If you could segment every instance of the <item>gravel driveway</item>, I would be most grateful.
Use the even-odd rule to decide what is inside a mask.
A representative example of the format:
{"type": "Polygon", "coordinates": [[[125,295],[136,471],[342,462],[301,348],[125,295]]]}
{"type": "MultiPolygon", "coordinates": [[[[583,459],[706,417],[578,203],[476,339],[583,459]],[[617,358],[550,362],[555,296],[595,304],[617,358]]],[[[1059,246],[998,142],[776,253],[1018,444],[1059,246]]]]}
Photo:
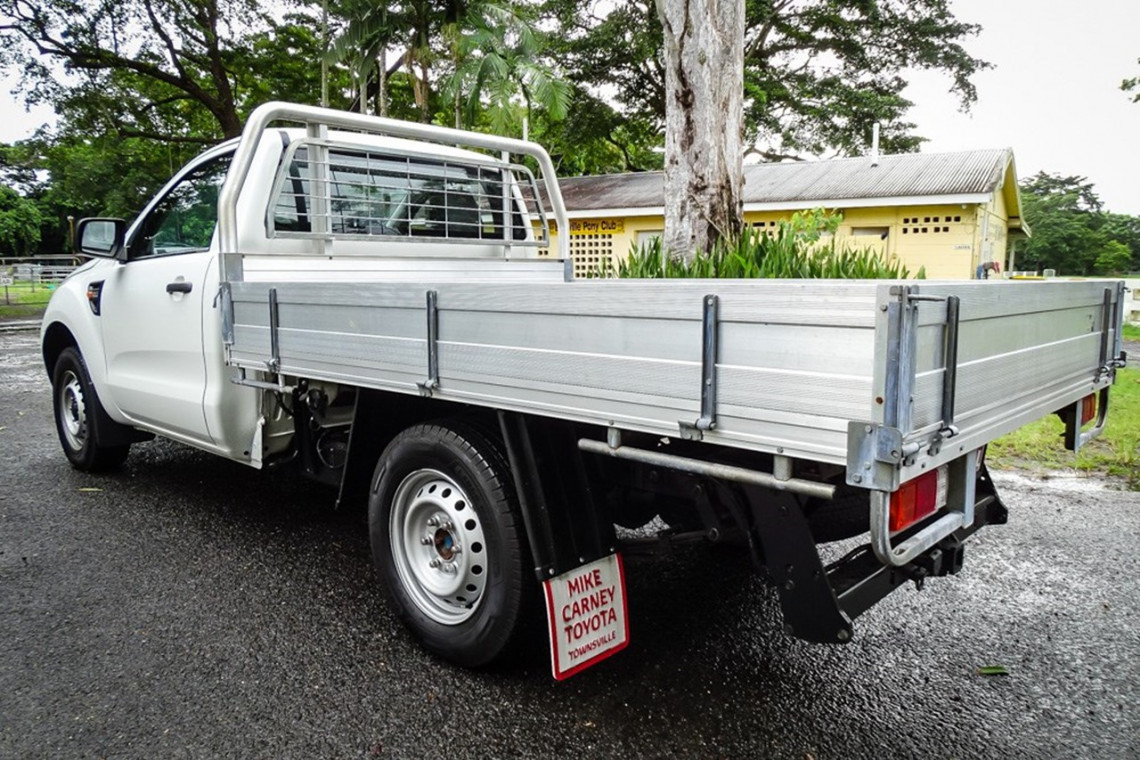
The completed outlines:
{"type": "Polygon", "coordinates": [[[360,514],[331,514],[331,494],[284,472],[259,473],[162,441],[137,447],[121,474],[86,476],[67,467],[52,431],[48,389],[32,333],[0,334],[0,601],[0,757],[7,758],[416,758],[555,757],[910,758],[1119,758],[1140,757],[1140,494],[1104,490],[1098,482],[1036,481],[1000,476],[1011,524],[984,529],[969,545],[962,574],[898,591],[856,622],[856,640],[845,646],[811,645],[784,637],[776,600],[736,553],[702,547],[628,565],[633,644],[608,662],[559,685],[552,681],[540,642],[513,667],[489,672],[460,671],[428,656],[404,633],[378,592],[360,514]],[[1009,676],[980,676],[983,665],[1005,665],[1009,676]]]}

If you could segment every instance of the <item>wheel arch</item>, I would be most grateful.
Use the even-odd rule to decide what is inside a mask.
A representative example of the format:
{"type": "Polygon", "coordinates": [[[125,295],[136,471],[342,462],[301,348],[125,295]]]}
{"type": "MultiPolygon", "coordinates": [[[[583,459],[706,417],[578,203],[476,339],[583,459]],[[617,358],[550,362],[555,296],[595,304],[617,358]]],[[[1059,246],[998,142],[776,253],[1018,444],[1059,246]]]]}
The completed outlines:
{"type": "Polygon", "coordinates": [[[414,425],[450,418],[460,418],[479,422],[485,427],[496,429],[498,424],[493,410],[435,398],[411,396],[393,392],[358,387],[356,405],[353,416],[352,431],[348,456],[341,479],[338,506],[359,505],[366,503],[375,465],[381,454],[391,441],[404,430],[414,425]]]}
{"type": "Polygon", "coordinates": [[[75,349],[87,372],[88,380],[91,384],[90,390],[96,402],[91,422],[106,445],[120,445],[146,441],[153,439],[153,434],[133,428],[118,421],[108,412],[103,396],[99,391],[98,384],[93,375],[87,355],[71,330],[61,322],[55,321],[45,327],[42,333],[41,348],[46,370],[50,381],[54,384],[55,368],[63,352],[69,348],[75,349]]]}
{"type": "Polygon", "coordinates": [[[60,355],[66,348],[73,347],[83,353],[74,335],[68,327],[58,321],[50,324],[43,331],[41,343],[41,350],[46,372],[51,379],[60,355]]]}

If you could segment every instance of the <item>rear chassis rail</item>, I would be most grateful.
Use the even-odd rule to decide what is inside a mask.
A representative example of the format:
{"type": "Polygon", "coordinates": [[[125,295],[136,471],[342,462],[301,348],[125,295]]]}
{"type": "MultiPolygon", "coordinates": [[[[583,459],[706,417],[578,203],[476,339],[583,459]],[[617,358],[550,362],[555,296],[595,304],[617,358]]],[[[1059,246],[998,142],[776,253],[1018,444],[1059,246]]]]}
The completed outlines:
{"type": "MultiPolygon", "coordinates": [[[[964,559],[964,540],[985,525],[998,525],[1007,523],[1008,514],[983,464],[974,487],[977,499],[973,505],[974,520],[952,532],[902,566],[882,564],[870,543],[865,544],[825,568],[838,608],[852,620],[899,586],[913,580],[920,589],[926,578],[955,574],[961,569],[964,559]]],[[[841,634],[829,639],[827,631],[815,625],[809,629],[822,637],[800,636],[815,641],[845,641],[841,634]]],[[[898,538],[904,541],[926,529],[927,523],[921,523],[901,533],[898,538]]],[[[785,617],[790,613],[786,604],[785,617]]]]}
{"type": "MultiPolygon", "coordinates": [[[[772,474],[732,468],[726,479],[723,466],[694,459],[661,455],[650,457],[635,447],[627,460],[649,468],[671,468],[675,476],[660,489],[685,494],[705,528],[682,532],[667,531],[656,537],[632,540],[633,553],[656,554],[671,552],[673,544],[702,539],[721,541],[730,535],[743,536],[758,573],[778,591],[787,634],[815,643],[846,643],[853,638],[853,620],[895,589],[912,582],[921,589],[926,579],[955,574],[963,567],[966,539],[984,526],[1007,523],[1007,512],[983,463],[965,456],[959,466],[973,474],[967,487],[959,489],[969,498],[970,520],[914,552],[906,562],[882,563],[871,542],[863,543],[834,562],[824,565],[803,508],[808,498],[829,499],[833,493],[821,492],[822,483],[809,482],[811,487],[799,488],[795,478],[776,479],[772,474]]],[[[903,545],[933,530],[949,515],[961,515],[960,511],[944,510],[891,537],[903,545]]],[[[583,439],[577,443],[581,453],[620,458],[625,446],[607,451],[607,443],[583,439]]],[[[592,548],[602,555],[615,540],[608,536],[605,543],[592,548]]],[[[568,553],[589,556],[596,552],[576,546],[568,553]]],[[[556,498],[547,501],[547,509],[558,502],[556,498]]],[[[569,515],[574,505],[564,504],[569,515]]]]}

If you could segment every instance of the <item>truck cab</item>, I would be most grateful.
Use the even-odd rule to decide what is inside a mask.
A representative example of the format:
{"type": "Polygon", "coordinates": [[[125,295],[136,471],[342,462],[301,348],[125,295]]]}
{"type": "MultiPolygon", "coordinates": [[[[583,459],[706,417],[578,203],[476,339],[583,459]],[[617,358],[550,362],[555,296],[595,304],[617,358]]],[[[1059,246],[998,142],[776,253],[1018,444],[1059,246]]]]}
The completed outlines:
{"type": "MultiPolygon", "coordinates": [[[[92,399],[106,429],[124,433],[122,426],[172,439],[254,466],[290,448],[293,436],[288,421],[266,410],[264,390],[235,383],[223,343],[223,314],[220,305],[222,266],[218,228],[219,198],[240,142],[236,138],[203,152],[173,176],[128,228],[123,220],[83,219],[77,231],[80,250],[100,257],[65,282],[44,318],[45,363],[52,371],[62,351],[71,344],[80,355],[98,397],[92,399]]],[[[241,188],[235,188],[243,220],[241,243],[249,276],[297,279],[398,281],[427,272],[435,278],[564,278],[565,268],[556,262],[539,261],[533,227],[513,168],[485,155],[441,145],[428,152],[422,142],[349,132],[309,136],[303,130],[282,128],[262,132],[241,188]],[[314,194],[314,183],[328,189],[314,194]]],[[[71,428],[85,430],[86,422],[72,418],[71,428]]],[[[78,414],[85,403],[66,404],[78,414]]]]}

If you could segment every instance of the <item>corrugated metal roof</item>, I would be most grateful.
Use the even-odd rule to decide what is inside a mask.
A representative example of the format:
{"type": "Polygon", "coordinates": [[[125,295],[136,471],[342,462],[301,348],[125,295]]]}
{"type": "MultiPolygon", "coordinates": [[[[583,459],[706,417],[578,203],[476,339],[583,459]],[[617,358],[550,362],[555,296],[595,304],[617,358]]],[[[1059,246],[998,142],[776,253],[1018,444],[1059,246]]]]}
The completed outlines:
{"type": "MultiPolygon", "coordinates": [[[[875,166],[869,156],[820,161],[745,165],[744,204],[771,203],[803,203],[852,199],[951,196],[991,193],[1001,186],[1013,154],[1008,148],[944,153],[882,155],[875,166]]],[[[559,181],[567,209],[571,211],[663,207],[664,199],[662,171],[566,178],[559,181]]]]}

